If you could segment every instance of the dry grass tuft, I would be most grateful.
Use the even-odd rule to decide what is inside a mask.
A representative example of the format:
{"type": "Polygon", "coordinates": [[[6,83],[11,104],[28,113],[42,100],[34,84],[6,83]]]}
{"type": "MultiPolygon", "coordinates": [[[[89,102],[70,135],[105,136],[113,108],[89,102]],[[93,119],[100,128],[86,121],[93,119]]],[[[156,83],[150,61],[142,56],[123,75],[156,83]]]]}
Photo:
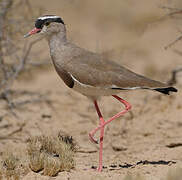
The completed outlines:
{"type": "Polygon", "coordinates": [[[43,174],[49,176],[55,176],[59,173],[61,165],[61,162],[59,158],[58,157],[46,156],[45,155],[44,165],[44,169],[43,174]]]}
{"type": "Polygon", "coordinates": [[[73,157],[74,157],[75,148],[75,144],[71,136],[61,135],[61,133],[59,133],[57,137],[49,136],[39,136],[30,138],[28,145],[28,149],[27,147],[29,158],[29,166],[33,172],[38,172],[42,170],[43,170],[43,174],[46,175],[51,176],[55,176],[61,171],[70,171],[75,165],[73,157]]]}
{"type": "Polygon", "coordinates": [[[33,137],[35,138],[30,138],[27,149],[29,158],[29,166],[31,170],[35,172],[39,172],[39,171],[43,170],[44,162],[44,154],[41,153],[42,144],[41,143],[41,137],[33,137]]]}
{"type": "Polygon", "coordinates": [[[0,163],[0,180],[6,179],[8,180],[12,179],[14,180],[18,180],[25,175],[30,171],[30,169],[35,172],[39,172],[42,171],[44,176],[45,175],[50,176],[55,176],[61,171],[70,171],[75,166],[74,159],[75,148],[75,144],[72,137],[59,133],[58,136],[39,136],[30,138],[27,147],[27,154],[26,151],[19,155],[20,156],[15,156],[13,151],[7,151],[4,153],[2,155],[0,163]]]}
{"type": "Polygon", "coordinates": [[[20,178],[20,172],[18,167],[19,165],[19,159],[11,153],[9,152],[5,152],[7,153],[3,153],[2,160],[2,164],[0,176],[0,179],[3,179],[3,177],[8,180],[10,179],[19,180],[20,178]]]}
{"type": "Polygon", "coordinates": [[[64,142],[69,145],[72,150],[75,151],[76,151],[76,143],[72,137],[73,136],[70,136],[60,131],[58,134],[58,136],[59,140],[64,142]]]}
{"type": "Polygon", "coordinates": [[[31,170],[35,172],[39,172],[39,171],[43,170],[44,166],[44,154],[43,154],[39,152],[36,152],[32,153],[29,157],[29,162],[30,160],[29,166],[31,170]]]}

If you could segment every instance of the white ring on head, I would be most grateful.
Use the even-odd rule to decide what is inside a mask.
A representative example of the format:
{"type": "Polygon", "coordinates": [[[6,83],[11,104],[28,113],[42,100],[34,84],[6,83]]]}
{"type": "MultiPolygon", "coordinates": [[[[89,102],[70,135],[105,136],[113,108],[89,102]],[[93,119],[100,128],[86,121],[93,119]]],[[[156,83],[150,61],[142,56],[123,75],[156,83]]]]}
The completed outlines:
{"type": "Polygon", "coordinates": [[[41,20],[56,18],[61,18],[58,16],[44,16],[42,17],[37,18],[41,20]]]}

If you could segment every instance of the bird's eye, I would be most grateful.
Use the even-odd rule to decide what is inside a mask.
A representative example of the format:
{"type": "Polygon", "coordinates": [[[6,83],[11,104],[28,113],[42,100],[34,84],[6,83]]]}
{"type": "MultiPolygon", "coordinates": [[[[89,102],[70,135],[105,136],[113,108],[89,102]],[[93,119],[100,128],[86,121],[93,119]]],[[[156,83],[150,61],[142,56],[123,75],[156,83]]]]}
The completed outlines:
{"type": "Polygon", "coordinates": [[[48,26],[50,25],[50,22],[46,22],[45,25],[48,26]]]}

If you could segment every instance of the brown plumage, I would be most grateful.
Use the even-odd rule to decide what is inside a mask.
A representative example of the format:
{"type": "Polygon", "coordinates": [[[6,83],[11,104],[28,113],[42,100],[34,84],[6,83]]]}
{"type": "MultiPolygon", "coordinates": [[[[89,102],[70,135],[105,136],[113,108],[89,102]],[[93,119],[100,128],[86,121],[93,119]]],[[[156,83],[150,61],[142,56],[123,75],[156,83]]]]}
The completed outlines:
{"type": "Polygon", "coordinates": [[[102,155],[103,145],[104,127],[109,123],[127,112],[131,109],[131,105],[127,102],[121,98],[115,95],[116,94],[122,91],[128,90],[141,89],[145,89],[154,90],[165,94],[169,94],[169,92],[177,92],[177,89],[166,84],[158,81],[156,81],[135,73],[118,64],[103,58],[103,56],[86,50],[75,45],[67,41],[66,34],[66,30],[65,25],[63,21],[59,16],[48,15],[46,16],[39,17],[35,23],[35,28],[26,35],[24,36],[26,37],[39,32],[44,35],[47,39],[49,44],[51,57],[56,70],[59,75],[66,85],[71,88],[92,99],[93,101],[100,120],[99,126],[90,132],[89,136],[92,142],[97,143],[98,141],[94,139],[94,134],[100,129],[100,143],[99,160],[99,164],[98,171],[102,171],[102,155]],[[105,96],[107,95],[112,95],[116,99],[125,105],[125,109],[112,117],[109,120],[105,121],[104,120],[98,106],[97,101],[98,96],[105,96]]]}
{"type": "MultiPolygon", "coordinates": [[[[117,94],[120,90],[146,89],[156,90],[162,93],[167,94],[171,91],[177,92],[175,88],[171,87],[164,83],[150,79],[141,75],[137,74],[118,64],[102,57],[102,55],[91,52],[77,46],[68,42],[59,45],[59,53],[54,52],[56,51],[51,51],[51,55],[56,69],[64,70],[68,72],[67,76],[63,77],[59,71],[60,70],[56,70],[66,84],[73,84],[74,79],[72,83],[70,81],[73,77],[82,84],[98,88],[108,89],[109,90],[114,89],[112,90],[117,90],[117,94]]],[[[56,42],[60,38],[53,38],[50,44],[60,44],[56,42]]],[[[93,96],[97,96],[97,92],[93,92],[93,96]]],[[[112,94],[109,93],[108,95],[112,94]]]]}

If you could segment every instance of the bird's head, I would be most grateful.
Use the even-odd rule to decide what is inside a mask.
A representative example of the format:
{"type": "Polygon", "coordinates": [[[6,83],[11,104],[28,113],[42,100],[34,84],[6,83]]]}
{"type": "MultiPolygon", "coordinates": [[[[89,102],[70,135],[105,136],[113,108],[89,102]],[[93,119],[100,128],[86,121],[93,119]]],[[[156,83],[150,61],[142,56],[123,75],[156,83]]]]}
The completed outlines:
{"type": "Polygon", "coordinates": [[[45,34],[46,35],[50,35],[56,33],[57,33],[62,30],[65,30],[65,26],[64,22],[61,18],[61,17],[53,15],[46,15],[39,17],[35,22],[35,28],[33,29],[25,35],[23,36],[26,37],[27,37],[37,33],[45,34]]]}

